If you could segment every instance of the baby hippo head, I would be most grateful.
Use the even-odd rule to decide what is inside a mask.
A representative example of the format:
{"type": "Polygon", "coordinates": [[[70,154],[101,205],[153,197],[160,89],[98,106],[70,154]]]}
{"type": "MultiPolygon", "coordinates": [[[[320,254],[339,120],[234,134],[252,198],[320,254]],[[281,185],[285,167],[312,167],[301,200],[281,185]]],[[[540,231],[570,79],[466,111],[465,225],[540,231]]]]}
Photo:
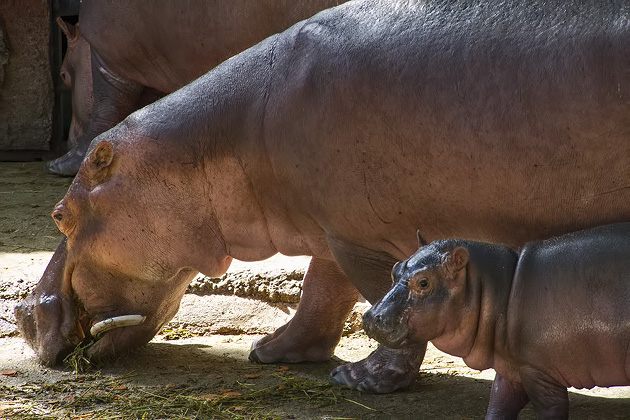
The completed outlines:
{"type": "Polygon", "coordinates": [[[393,285],[389,292],[369,310],[363,316],[363,326],[368,335],[387,347],[398,348],[418,343],[425,343],[448,332],[452,319],[463,306],[461,289],[466,281],[466,269],[469,258],[468,250],[462,241],[447,240],[437,241],[422,247],[408,259],[398,263],[393,267],[392,274],[393,285]]]}

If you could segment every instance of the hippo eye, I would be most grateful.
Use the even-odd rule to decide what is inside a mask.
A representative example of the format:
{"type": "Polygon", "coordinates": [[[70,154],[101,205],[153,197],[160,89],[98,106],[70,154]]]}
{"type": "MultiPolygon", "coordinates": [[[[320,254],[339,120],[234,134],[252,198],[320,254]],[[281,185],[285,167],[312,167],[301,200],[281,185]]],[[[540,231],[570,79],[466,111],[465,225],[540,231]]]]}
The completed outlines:
{"type": "Polygon", "coordinates": [[[429,293],[430,289],[430,283],[427,277],[416,277],[409,280],[408,286],[413,292],[418,293],[422,295],[429,293]]]}
{"type": "Polygon", "coordinates": [[[51,216],[54,220],[58,228],[62,233],[67,234],[68,228],[68,222],[71,218],[69,219],[65,213],[65,208],[62,206],[58,206],[53,212],[51,216]]]}
{"type": "Polygon", "coordinates": [[[71,87],[71,81],[70,76],[67,71],[63,70],[62,70],[60,74],[60,76],[63,82],[67,87],[71,87]]]}

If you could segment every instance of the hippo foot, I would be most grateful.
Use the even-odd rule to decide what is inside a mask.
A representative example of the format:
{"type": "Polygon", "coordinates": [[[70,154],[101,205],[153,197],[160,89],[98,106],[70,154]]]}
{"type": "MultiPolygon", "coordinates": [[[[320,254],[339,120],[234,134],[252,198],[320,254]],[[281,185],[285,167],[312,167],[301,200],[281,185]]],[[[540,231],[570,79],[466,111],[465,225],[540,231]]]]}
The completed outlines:
{"type": "Polygon", "coordinates": [[[249,355],[249,360],[259,363],[288,363],[311,362],[323,362],[329,360],[332,356],[339,339],[338,337],[325,337],[306,334],[301,334],[293,328],[289,322],[276,330],[273,334],[268,335],[252,343],[252,349],[249,355]]]}
{"type": "Polygon", "coordinates": [[[331,374],[330,378],[333,385],[353,388],[363,392],[374,393],[387,393],[408,388],[418,376],[418,371],[426,350],[426,346],[400,349],[391,349],[380,346],[366,358],[358,362],[337,367],[331,374]]]}
{"type": "Polygon", "coordinates": [[[73,148],[64,155],[54,160],[47,163],[47,169],[50,173],[61,176],[75,176],[79,169],[86,153],[74,148],[73,148]]]}

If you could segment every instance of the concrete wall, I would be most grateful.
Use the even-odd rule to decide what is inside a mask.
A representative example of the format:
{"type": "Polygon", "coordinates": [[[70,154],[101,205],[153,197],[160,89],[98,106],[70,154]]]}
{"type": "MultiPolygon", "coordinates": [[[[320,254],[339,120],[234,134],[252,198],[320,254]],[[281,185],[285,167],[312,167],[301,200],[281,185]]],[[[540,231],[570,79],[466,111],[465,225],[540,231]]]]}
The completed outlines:
{"type": "MultiPolygon", "coordinates": [[[[3,28],[3,40],[9,52],[8,62],[4,67],[3,77],[0,77],[0,151],[13,150],[49,150],[51,137],[54,94],[50,63],[50,2],[45,0],[0,0],[0,24],[3,28]]],[[[3,57],[0,44],[0,65],[3,57]]]]}

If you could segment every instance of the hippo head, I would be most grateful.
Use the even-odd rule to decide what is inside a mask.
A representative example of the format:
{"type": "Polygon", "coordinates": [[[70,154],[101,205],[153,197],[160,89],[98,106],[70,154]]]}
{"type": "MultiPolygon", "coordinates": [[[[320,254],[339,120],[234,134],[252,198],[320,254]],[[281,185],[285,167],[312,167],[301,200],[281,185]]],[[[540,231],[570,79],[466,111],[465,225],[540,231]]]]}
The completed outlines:
{"type": "Polygon", "coordinates": [[[90,121],[93,105],[93,88],[92,81],[91,48],[88,42],[80,34],[79,24],[73,25],[65,22],[59,16],[56,21],[67,38],[67,47],[61,67],[60,76],[66,88],[71,89],[72,99],[72,118],[68,138],[68,142],[69,146],[74,146],[85,131],[90,121]]]}
{"type": "Polygon", "coordinates": [[[363,325],[368,335],[386,346],[393,348],[405,347],[415,343],[425,343],[440,336],[449,329],[449,324],[457,310],[461,295],[460,291],[466,280],[466,269],[469,257],[467,249],[461,246],[455,246],[452,241],[436,241],[419,249],[416,253],[406,260],[396,264],[392,271],[393,286],[387,294],[363,315],[363,325]]]}
{"type": "MultiPolygon", "coordinates": [[[[57,249],[41,280],[29,296],[16,307],[15,312],[21,332],[45,365],[56,365],[83,340],[97,340],[88,350],[88,356],[94,359],[115,356],[148,342],[175,314],[187,286],[197,273],[194,269],[203,259],[205,275],[222,275],[227,269],[231,260],[221,239],[209,240],[209,235],[199,238],[208,231],[217,232],[212,219],[190,214],[196,206],[188,206],[184,196],[195,195],[199,186],[192,177],[178,186],[171,179],[174,165],[180,167],[181,162],[156,162],[155,146],[133,144],[140,152],[118,155],[114,150],[124,148],[124,144],[104,140],[97,143],[86,159],[64,198],[56,206],[51,216],[65,237],[57,249]],[[166,183],[170,183],[168,193],[164,193],[166,183]]],[[[115,131],[123,137],[129,136],[124,124],[103,135],[115,131]]]]}

